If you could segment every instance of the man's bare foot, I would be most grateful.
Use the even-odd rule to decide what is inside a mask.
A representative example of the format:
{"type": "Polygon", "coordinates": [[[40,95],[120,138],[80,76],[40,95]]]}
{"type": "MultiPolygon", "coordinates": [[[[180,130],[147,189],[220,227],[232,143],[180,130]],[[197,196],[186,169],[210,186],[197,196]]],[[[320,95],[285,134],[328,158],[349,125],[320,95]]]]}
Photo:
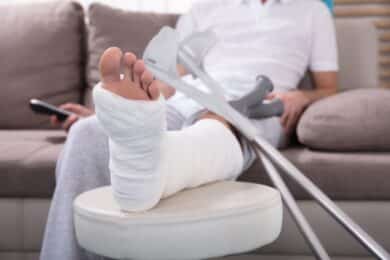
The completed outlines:
{"type": "Polygon", "coordinates": [[[160,99],[159,81],[153,79],[151,73],[147,71],[143,62],[137,59],[133,53],[124,53],[118,48],[113,47],[106,50],[101,57],[100,64],[101,83],[93,91],[97,119],[109,138],[110,160],[110,172],[113,195],[119,204],[121,209],[127,211],[143,211],[154,207],[161,198],[164,187],[163,176],[157,167],[159,167],[164,134],[166,130],[166,113],[164,100],[160,99]]]}
{"type": "Polygon", "coordinates": [[[101,57],[99,66],[101,79],[104,88],[118,95],[128,99],[139,100],[156,100],[159,96],[160,92],[159,87],[161,83],[158,81],[153,79],[153,75],[146,69],[143,61],[137,59],[135,55],[131,53],[125,53],[124,56],[120,49],[116,47],[111,47],[106,50],[101,57]],[[123,78],[121,78],[121,72],[124,74],[123,78]],[[123,69],[121,68],[123,63],[123,69]]]}
{"type": "MultiPolygon", "coordinates": [[[[172,88],[157,80],[154,80],[153,75],[146,68],[142,60],[138,60],[134,54],[128,52],[123,55],[122,51],[116,47],[110,47],[102,54],[99,66],[102,84],[104,88],[114,93],[127,99],[138,100],[156,100],[159,96],[160,92],[167,98],[164,94],[172,88]],[[123,63],[123,78],[121,78],[122,65],[123,63]]],[[[203,115],[200,119],[214,119],[219,121],[231,130],[231,127],[227,121],[220,116],[210,112],[203,115]]]]}

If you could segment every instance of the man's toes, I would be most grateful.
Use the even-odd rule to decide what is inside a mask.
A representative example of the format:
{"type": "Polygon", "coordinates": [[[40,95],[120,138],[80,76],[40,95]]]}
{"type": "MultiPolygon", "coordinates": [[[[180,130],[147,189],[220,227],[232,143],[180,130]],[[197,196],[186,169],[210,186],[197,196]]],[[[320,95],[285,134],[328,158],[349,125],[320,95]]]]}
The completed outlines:
{"type": "Polygon", "coordinates": [[[111,47],[107,49],[106,49],[102,55],[100,59],[99,67],[101,80],[104,84],[106,82],[105,87],[107,87],[107,83],[111,83],[120,81],[120,74],[121,66],[122,52],[119,48],[115,47],[111,47]]]}
{"type": "Polygon", "coordinates": [[[137,60],[134,65],[133,74],[133,82],[141,87],[142,82],[141,81],[141,77],[146,68],[145,67],[144,62],[141,60],[137,60]]]}
{"type": "Polygon", "coordinates": [[[153,81],[153,76],[151,72],[147,70],[145,70],[141,76],[142,88],[146,91],[147,91],[149,86],[153,81]]]}
{"type": "Polygon", "coordinates": [[[123,57],[124,69],[124,77],[132,81],[134,80],[133,77],[133,73],[134,65],[137,60],[137,58],[135,54],[128,52],[126,52],[123,57]]]}
{"type": "Polygon", "coordinates": [[[154,80],[156,81],[154,81],[149,85],[148,90],[148,94],[152,101],[153,100],[157,100],[160,95],[160,91],[158,85],[158,81],[154,80]]]}

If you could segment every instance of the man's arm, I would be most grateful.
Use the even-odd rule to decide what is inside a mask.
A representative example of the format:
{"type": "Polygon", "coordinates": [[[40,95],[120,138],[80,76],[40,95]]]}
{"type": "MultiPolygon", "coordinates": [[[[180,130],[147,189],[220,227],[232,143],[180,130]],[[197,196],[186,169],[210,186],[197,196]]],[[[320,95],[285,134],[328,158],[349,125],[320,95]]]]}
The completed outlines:
{"type": "Polygon", "coordinates": [[[312,73],[315,85],[315,89],[314,90],[300,91],[307,97],[308,101],[308,102],[307,106],[316,101],[323,98],[337,93],[338,89],[337,79],[338,73],[336,72],[314,72],[312,73]]]}
{"type": "Polygon", "coordinates": [[[273,99],[277,98],[281,99],[284,105],[284,112],[281,118],[281,122],[287,134],[291,134],[294,130],[302,113],[309,105],[318,100],[334,94],[337,92],[337,72],[313,72],[313,76],[315,85],[315,89],[311,90],[297,90],[286,92],[273,92],[266,98],[273,99]]]}

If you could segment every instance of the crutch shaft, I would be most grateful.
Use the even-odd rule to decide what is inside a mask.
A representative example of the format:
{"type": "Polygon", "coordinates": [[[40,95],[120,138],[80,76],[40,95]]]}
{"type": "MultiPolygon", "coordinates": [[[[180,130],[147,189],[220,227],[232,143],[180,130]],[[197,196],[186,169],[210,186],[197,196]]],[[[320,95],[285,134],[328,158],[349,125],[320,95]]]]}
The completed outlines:
{"type": "Polygon", "coordinates": [[[262,162],[271,180],[275,186],[280,192],[285,205],[299,228],[300,232],[304,237],[311,248],[317,259],[322,260],[329,260],[330,258],[322,244],[305,217],[299,208],[291,193],[278,172],[267,157],[264,156],[260,150],[261,149],[256,148],[256,152],[259,158],[262,162]]]}
{"type": "Polygon", "coordinates": [[[295,181],[313,197],[317,202],[351,234],[365,247],[374,255],[378,258],[384,260],[390,260],[390,254],[356,223],[333,202],[315,185],[276,149],[260,136],[257,136],[254,142],[255,147],[261,150],[265,156],[266,156],[276,165],[295,181]]]}

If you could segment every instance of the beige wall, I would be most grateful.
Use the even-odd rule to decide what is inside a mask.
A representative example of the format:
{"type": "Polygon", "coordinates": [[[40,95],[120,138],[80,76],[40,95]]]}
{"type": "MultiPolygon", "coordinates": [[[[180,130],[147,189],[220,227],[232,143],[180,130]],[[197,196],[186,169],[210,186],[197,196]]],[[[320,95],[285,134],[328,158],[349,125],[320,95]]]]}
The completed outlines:
{"type": "Polygon", "coordinates": [[[381,86],[384,87],[390,88],[390,0],[335,0],[336,7],[335,10],[336,17],[342,17],[348,19],[364,18],[367,19],[372,20],[378,30],[378,39],[380,48],[379,55],[380,68],[378,77],[380,78],[381,86]]]}

